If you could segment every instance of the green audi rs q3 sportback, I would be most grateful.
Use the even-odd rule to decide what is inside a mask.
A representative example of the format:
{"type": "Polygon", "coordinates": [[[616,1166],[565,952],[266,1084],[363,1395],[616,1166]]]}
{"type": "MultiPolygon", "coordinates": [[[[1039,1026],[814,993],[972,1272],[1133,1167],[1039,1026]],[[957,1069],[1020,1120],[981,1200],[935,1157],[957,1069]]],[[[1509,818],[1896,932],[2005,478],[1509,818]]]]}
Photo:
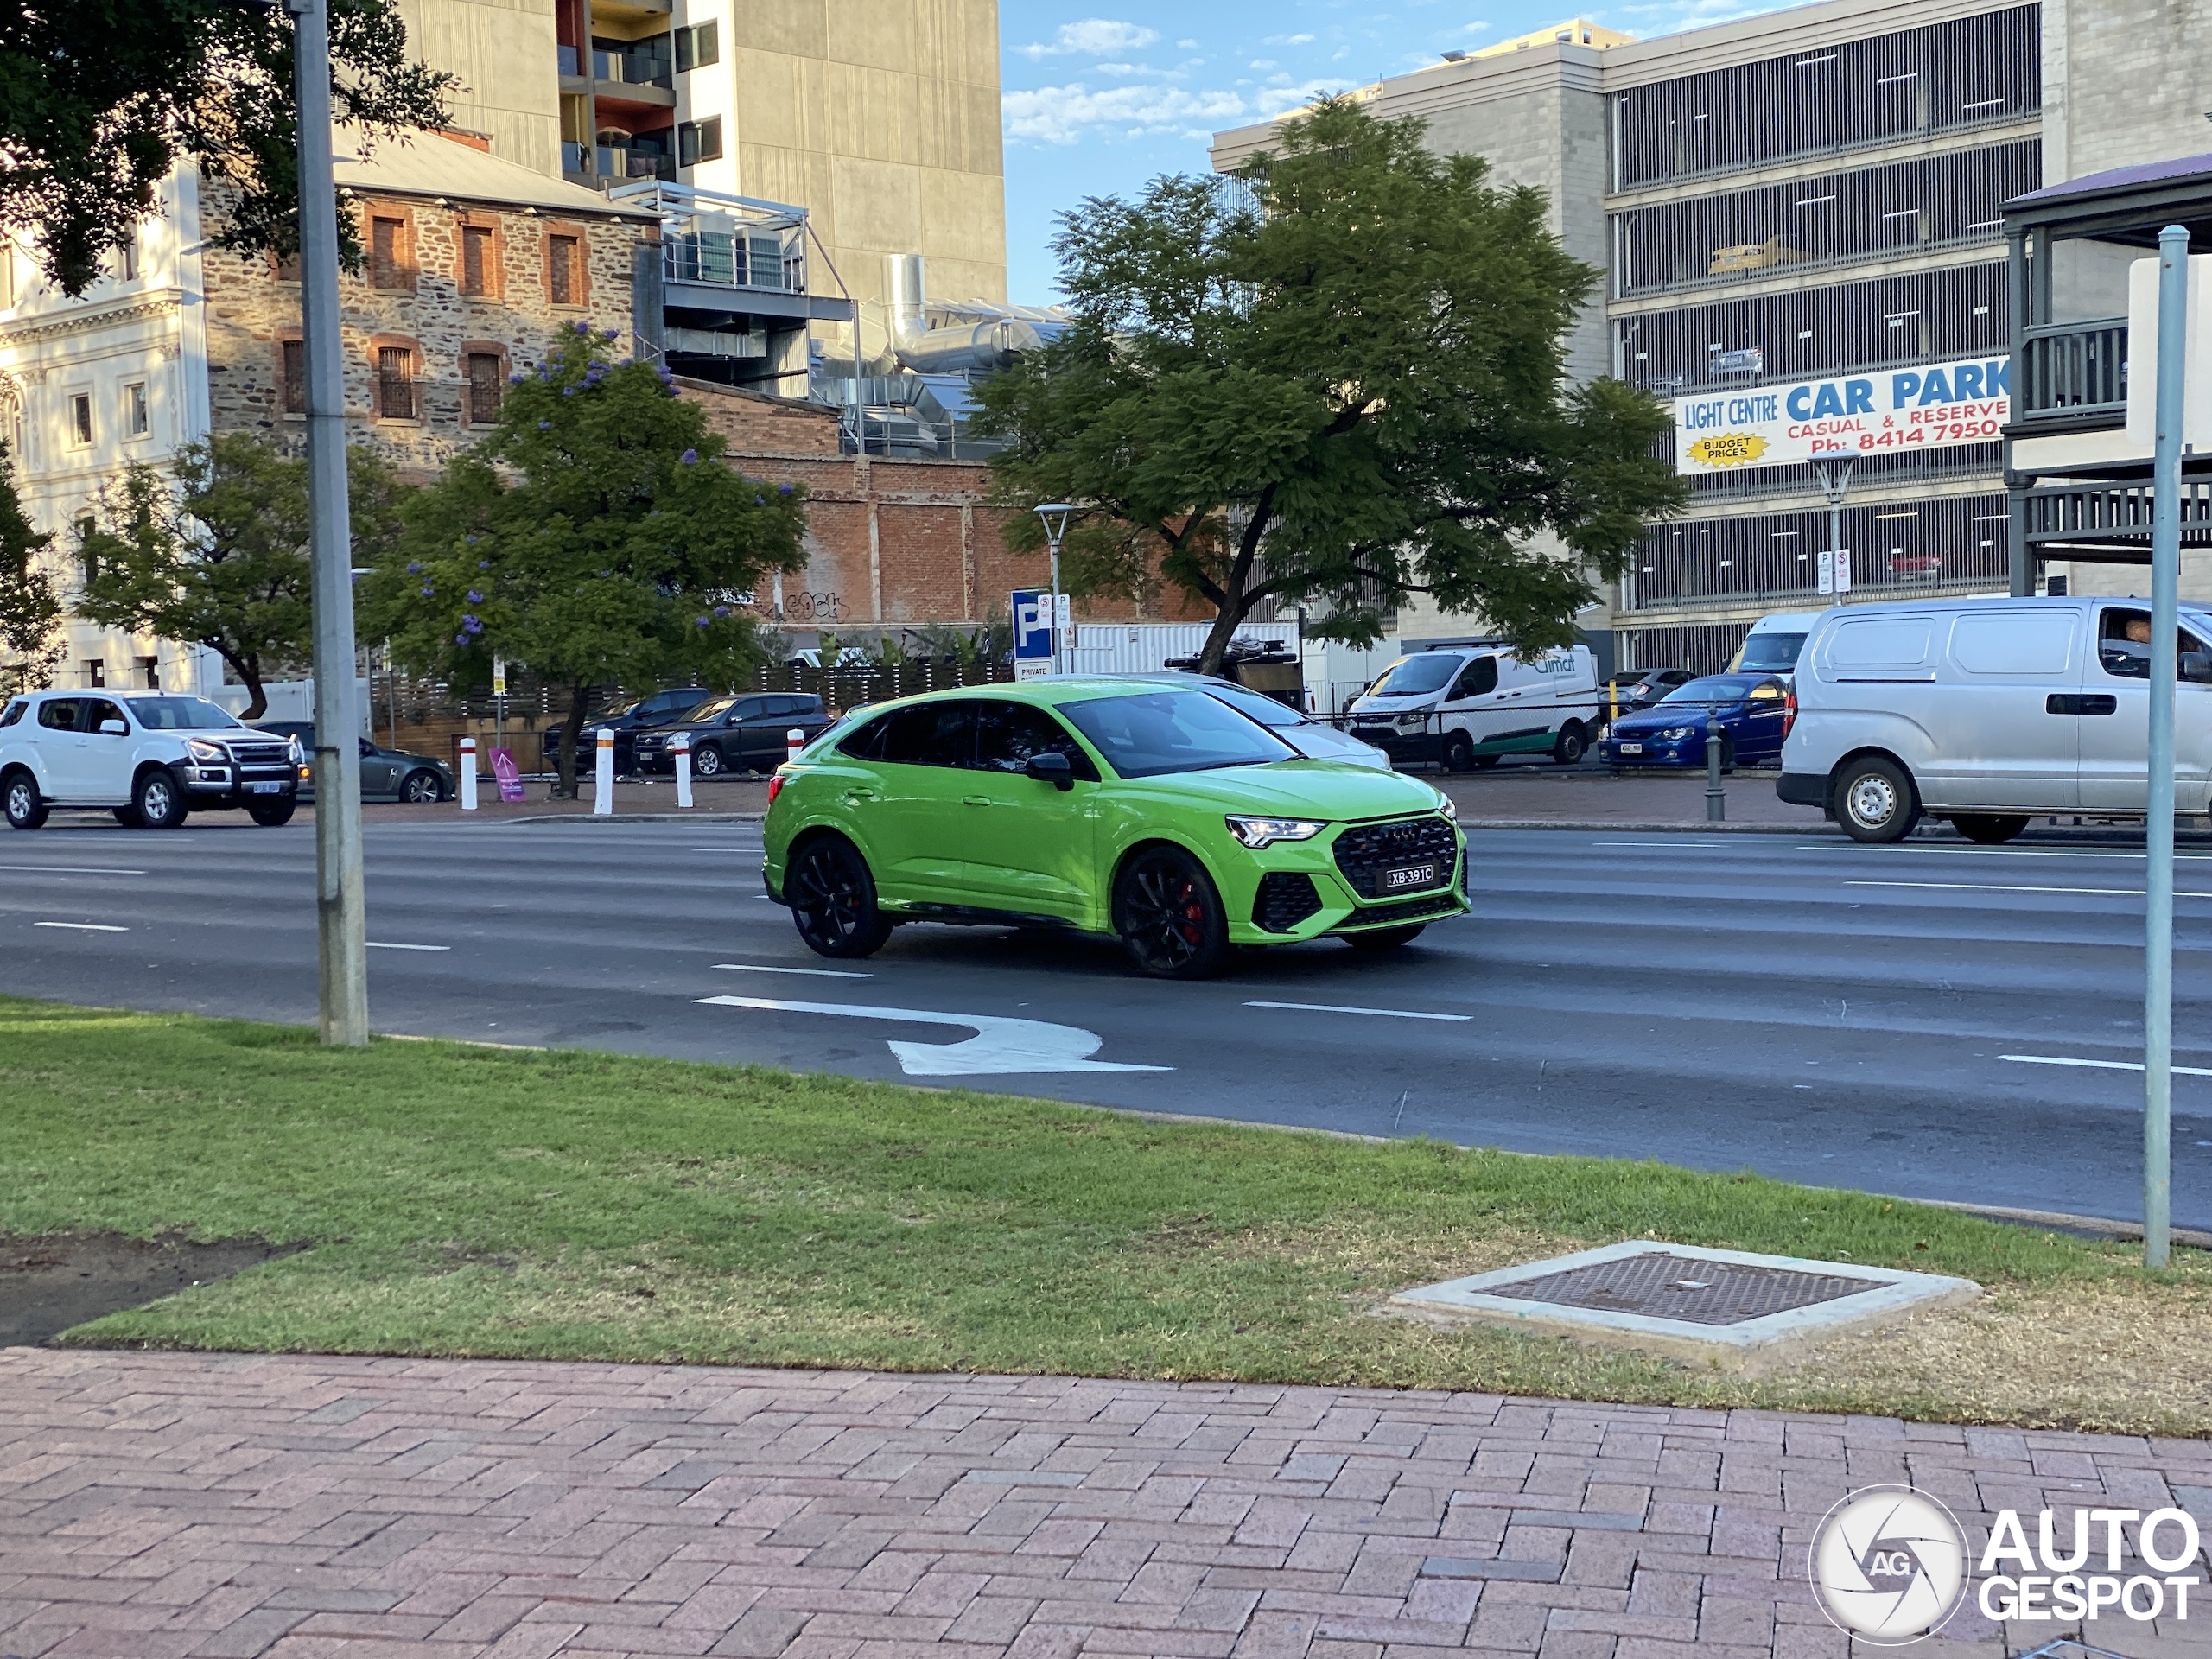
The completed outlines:
{"type": "Polygon", "coordinates": [[[1331,934],[1370,949],[1404,944],[1432,921],[1466,911],[1464,845],[1451,803],[1425,781],[1363,766],[1305,758],[1217,698],[1147,681],[1066,677],[935,693],[861,711],[823,734],[774,776],[765,829],[767,893],[791,908],[804,941],[827,957],[867,957],[880,948],[896,924],[913,920],[1062,928],[1116,935],[1144,972],[1185,978],[1217,971],[1235,945],[1286,944],[1331,934]]]}

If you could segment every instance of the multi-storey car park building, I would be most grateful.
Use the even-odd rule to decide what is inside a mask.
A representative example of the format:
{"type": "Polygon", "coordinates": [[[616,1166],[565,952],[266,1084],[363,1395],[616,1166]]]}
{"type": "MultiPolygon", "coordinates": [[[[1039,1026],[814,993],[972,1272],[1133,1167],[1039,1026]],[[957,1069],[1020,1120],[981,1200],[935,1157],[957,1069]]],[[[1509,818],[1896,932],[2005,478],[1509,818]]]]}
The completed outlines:
{"type": "MultiPolygon", "coordinates": [[[[1362,90],[1377,116],[1424,118],[1434,148],[1487,156],[1502,178],[1544,188],[1566,247],[1605,273],[1603,304],[1586,312],[1571,343],[1573,374],[1613,373],[1729,425],[1763,397],[1785,425],[1830,414],[1810,387],[1788,407],[1797,383],[1834,378],[1838,415],[1855,381],[1903,414],[1859,422],[1821,462],[1801,457],[1803,444],[1725,448],[1713,465],[1686,461],[1693,499],[1683,518],[1650,531],[1607,606],[1583,620],[1621,665],[1720,666],[1758,614],[1905,593],[2004,592],[2007,584],[2007,508],[2003,452],[2010,334],[2005,204],[2063,178],[2202,151],[2212,98],[2204,0],[2050,0],[2031,4],[1827,1],[1656,41],[1585,45],[1574,23],[1507,51],[1440,65],[1362,90]],[[1824,593],[1822,551],[1850,549],[1847,594],[1824,593]],[[1924,397],[1954,416],[1941,426],[1913,423],[1924,397]],[[1851,461],[1837,522],[1829,492],[1851,461]]],[[[1217,136],[1215,162],[1228,168],[1270,141],[1272,125],[1217,136]]],[[[1447,631],[1436,619],[1404,616],[1402,636],[1447,631]]]]}

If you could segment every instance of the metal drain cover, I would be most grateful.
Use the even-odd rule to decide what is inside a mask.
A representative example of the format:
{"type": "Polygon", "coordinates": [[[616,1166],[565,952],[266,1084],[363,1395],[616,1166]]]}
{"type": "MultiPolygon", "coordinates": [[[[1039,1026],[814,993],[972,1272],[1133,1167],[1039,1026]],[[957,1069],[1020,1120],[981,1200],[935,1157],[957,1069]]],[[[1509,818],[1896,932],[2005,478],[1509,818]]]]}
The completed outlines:
{"type": "Polygon", "coordinates": [[[1712,1325],[1728,1325],[1878,1288],[1882,1281],[1834,1274],[1712,1262],[1688,1262],[1669,1251],[1649,1249],[1607,1262],[1497,1286],[1492,1294],[1510,1299],[1586,1309],[1599,1309],[1712,1325]]]}
{"type": "Polygon", "coordinates": [[[1441,1322],[1488,1321],[1548,1334],[1571,1336],[1748,1372],[1780,1363],[1815,1340],[1929,1308],[1972,1300],[1980,1287],[1967,1280],[1876,1267],[1640,1241],[1629,1242],[1408,1290],[1390,1298],[1391,1312],[1441,1322]]]}

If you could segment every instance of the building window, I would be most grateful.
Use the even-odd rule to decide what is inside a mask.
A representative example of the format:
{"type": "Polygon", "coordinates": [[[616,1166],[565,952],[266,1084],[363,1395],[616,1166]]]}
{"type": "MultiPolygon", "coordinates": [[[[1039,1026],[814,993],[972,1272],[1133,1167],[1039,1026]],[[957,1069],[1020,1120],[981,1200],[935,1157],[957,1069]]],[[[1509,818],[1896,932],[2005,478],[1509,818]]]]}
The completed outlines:
{"type": "Polygon", "coordinates": [[[554,234],[548,237],[547,249],[549,294],[551,303],[556,306],[572,306],[582,304],[582,240],[576,236],[554,234]]]}
{"type": "Polygon", "coordinates": [[[721,118],[715,117],[699,122],[681,124],[678,130],[679,165],[689,166],[721,158],[722,155],[722,125],[721,118]]]}
{"type": "Polygon", "coordinates": [[[377,416],[382,420],[414,420],[416,416],[414,377],[414,352],[406,346],[386,346],[378,348],[377,354],[377,416]]]}
{"type": "Polygon", "coordinates": [[[129,436],[137,437],[147,435],[149,430],[149,412],[147,385],[142,382],[127,385],[124,389],[124,423],[129,436]]]}
{"type": "Polygon", "coordinates": [[[717,22],[708,21],[694,27],[675,30],[676,67],[680,73],[715,64],[719,61],[717,22]]]}
{"type": "Polygon", "coordinates": [[[387,290],[412,290],[414,279],[408,253],[405,221],[398,218],[378,216],[372,218],[369,257],[369,278],[372,288],[387,290]]]}
{"type": "Polygon", "coordinates": [[[118,249],[116,265],[117,280],[123,282],[135,281],[139,274],[139,253],[137,231],[135,226],[118,249]]]}
{"type": "Polygon", "coordinates": [[[304,342],[299,339],[282,341],[282,412],[286,415],[303,416],[307,411],[304,342]]]}
{"type": "Polygon", "coordinates": [[[492,353],[470,353],[465,359],[468,423],[476,425],[492,425],[498,422],[504,388],[502,358],[492,353]]]}
{"type": "Polygon", "coordinates": [[[276,278],[279,283],[297,283],[302,280],[301,257],[296,249],[288,253],[276,253],[271,256],[275,264],[276,278]]]}
{"type": "Polygon", "coordinates": [[[467,297],[491,297],[493,294],[494,251],[493,230],[489,226],[461,226],[461,293],[467,297]]]}
{"type": "Polygon", "coordinates": [[[92,398],[89,393],[71,394],[68,400],[70,442],[76,446],[89,446],[93,441],[92,398]]]}
{"type": "Polygon", "coordinates": [[[15,257],[13,245],[3,234],[0,234],[0,309],[12,308],[16,303],[15,278],[15,257]]]}
{"type": "Polygon", "coordinates": [[[104,664],[99,660],[83,660],[81,665],[85,686],[92,689],[104,689],[105,684],[104,664]]]}
{"type": "Polygon", "coordinates": [[[139,658],[138,661],[143,690],[160,690],[159,659],[157,655],[139,658]]]}

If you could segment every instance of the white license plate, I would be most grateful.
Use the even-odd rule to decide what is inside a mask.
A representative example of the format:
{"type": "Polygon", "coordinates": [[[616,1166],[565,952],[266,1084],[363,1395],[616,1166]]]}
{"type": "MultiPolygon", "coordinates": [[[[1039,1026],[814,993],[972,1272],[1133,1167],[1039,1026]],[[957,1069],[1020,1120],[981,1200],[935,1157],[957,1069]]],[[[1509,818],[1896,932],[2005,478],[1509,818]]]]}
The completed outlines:
{"type": "Polygon", "coordinates": [[[1618,753],[1640,753],[1643,752],[1643,745],[1639,742],[1621,742],[1617,746],[1618,753]]]}
{"type": "Polygon", "coordinates": [[[282,783],[271,782],[251,782],[247,785],[248,792],[255,794],[277,794],[283,792],[284,786],[282,783]]]}
{"type": "Polygon", "coordinates": [[[1439,879],[1435,863],[1390,869],[1384,873],[1382,886],[1384,892],[1435,885],[1439,879]]]}

